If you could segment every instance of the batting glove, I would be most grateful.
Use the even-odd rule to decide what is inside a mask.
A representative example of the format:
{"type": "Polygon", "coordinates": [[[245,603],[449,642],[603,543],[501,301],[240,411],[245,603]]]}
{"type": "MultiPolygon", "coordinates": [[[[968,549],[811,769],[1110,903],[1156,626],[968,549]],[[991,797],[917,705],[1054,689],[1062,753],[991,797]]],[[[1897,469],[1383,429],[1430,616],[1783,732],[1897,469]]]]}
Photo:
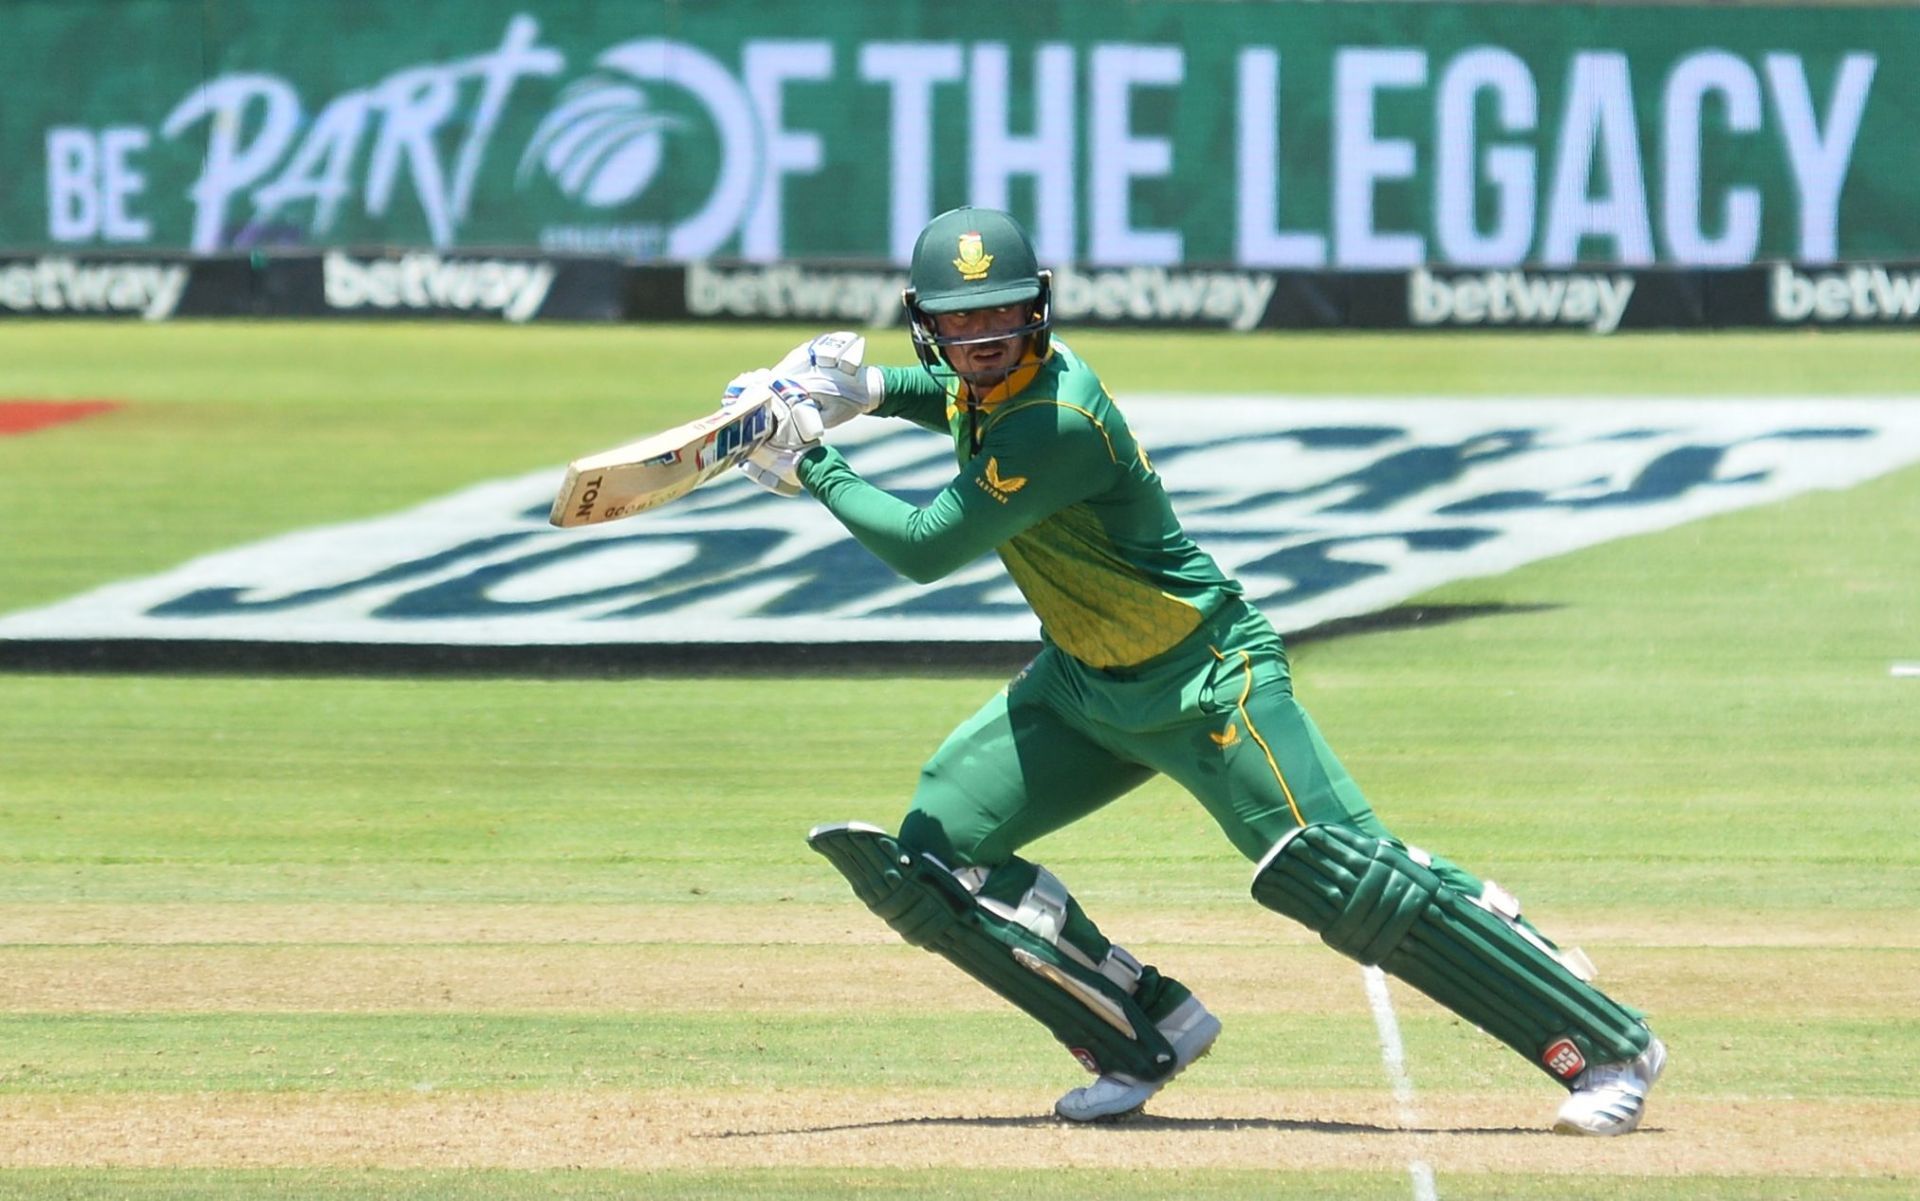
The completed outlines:
{"type": "Polygon", "coordinates": [[[801,386],[791,380],[777,377],[749,385],[740,395],[751,395],[751,388],[764,388],[773,394],[768,409],[774,427],[768,437],[741,462],[738,468],[756,484],[782,497],[793,497],[804,490],[797,474],[798,463],[806,453],[821,445],[824,425],[821,409],[801,386]]]}
{"type": "Polygon", "coordinates": [[[833,428],[878,407],[884,396],[884,381],[879,367],[863,367],[865,337],[846,330],[818,336],[792,350],[773,368],[774,374],[798,383],[819,406],[825,428],[833,428]]]}
{"type": "Polygon", "coordinates": [[[771,390],[769,386],[776,376],[770,369],[757,369],[736,375],[724,389],[721,404],[722,410],[729,410],[755,402],[766,395],[771,390]]]}

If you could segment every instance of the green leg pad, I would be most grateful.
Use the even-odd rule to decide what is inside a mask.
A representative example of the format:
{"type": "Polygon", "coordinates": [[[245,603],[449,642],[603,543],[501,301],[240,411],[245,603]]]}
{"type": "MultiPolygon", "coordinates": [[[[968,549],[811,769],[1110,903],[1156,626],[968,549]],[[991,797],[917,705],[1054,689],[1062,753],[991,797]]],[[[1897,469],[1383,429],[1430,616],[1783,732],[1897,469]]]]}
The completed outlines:
{"type": "Polygon", "coordinates": [[[1615,1002],[1580,979],[1546,948],[1530,940],[1512,923],[1457,892],[1398,843],[1337,825],[1312,823],[1284,838],[1256,869],[1252,892],[1258,903],[1303,923],[1340,953],[1398,977],[1503,1042],[1566,1085],[1589,1064],[1632,1059],[1646,1047],[1649,1036],[1638,1013],[1615,1002]]]}
{"type": "Polygon", "coordinates": [[[1174,1051],[1133,996],[1100,973],[1067,957],[1052,943],[983,909],[962,882],[930,856],[906,850],[879,828],[856,823],[818,827],[809,834],[808,843],[848,879],[857,897],[909,943],[940,955],[1017,1007],[1037,1019],[1091,1071],[1120,1073],[1145,1081],[1163,1080],[1174,1067],[1174,1051]]]}

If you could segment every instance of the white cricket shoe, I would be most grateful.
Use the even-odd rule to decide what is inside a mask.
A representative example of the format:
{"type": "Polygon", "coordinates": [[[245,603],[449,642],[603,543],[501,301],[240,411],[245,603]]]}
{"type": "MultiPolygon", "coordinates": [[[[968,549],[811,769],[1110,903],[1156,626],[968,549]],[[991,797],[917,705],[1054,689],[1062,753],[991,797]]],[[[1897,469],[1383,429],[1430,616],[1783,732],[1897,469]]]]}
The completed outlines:
{"type": "Polygon", "coordinates": [[[1057,1101],[1054,1108],[1057,1116],[1077,1123],[1117,1118],[1136,1112],[1172,1078],[1210,1050],[1221,1030],[1220,1020],[1205,1009],[1197,997],[1190,997],[1155,1026],[1172,1046],[1175,1054],[1175,1069],[1160,1081],[1144,1082],[1122,1073],[1103,1073],[1093,1084],[1071,1090],[1057,1101]]]}
{"type": "Polygon", "coordinates": [[[1667,1053],[1662,1041],[1655,1036],[1641,1054],[1632,1060],[1593,1065],[1576,1078],[1574,1091],[1561,1106],[1553,1130],[1559,1134],[1605,1137],[1629,1134],[1638,1128],[1643,1117],[1647,1094],[1665,1069],[1667,1053]]]}

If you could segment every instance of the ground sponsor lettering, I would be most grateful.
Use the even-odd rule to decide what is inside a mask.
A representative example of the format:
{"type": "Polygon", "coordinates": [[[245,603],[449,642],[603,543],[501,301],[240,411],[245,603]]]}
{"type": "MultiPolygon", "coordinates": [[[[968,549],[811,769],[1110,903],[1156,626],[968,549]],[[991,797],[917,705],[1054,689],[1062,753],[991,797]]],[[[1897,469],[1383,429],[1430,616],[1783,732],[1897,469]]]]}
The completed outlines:
{"type": "MultiPolygon", "coordinates": [[[[1157,397],[1122,402],[1189,529],[1284,630],[1377,612],[1451,580],[1495,575],[1549,556],[1819,489],[1844,488],[1920,459],[1920,405],[1901,401],[1772,400],[1583,402],[1304,400],[1157,397]]],[[[546,520],[560,467],[484,483],[379,519],[305,530],[216,554],[0,620],[0,639],[151,638],[492,646],[618,643],[949,641],[962,618],[968,639],[1021,643],[1037,635],[1034,619],[991,555],[927,587],[898,579],[814,504],[775,498],[734,477],[631,520],[557,531],[546,520]]],[[[954,477],[946,443],[902,423],[872,418],[835,431],[835,441],[869,480],[922,505],[954,477]]]]}

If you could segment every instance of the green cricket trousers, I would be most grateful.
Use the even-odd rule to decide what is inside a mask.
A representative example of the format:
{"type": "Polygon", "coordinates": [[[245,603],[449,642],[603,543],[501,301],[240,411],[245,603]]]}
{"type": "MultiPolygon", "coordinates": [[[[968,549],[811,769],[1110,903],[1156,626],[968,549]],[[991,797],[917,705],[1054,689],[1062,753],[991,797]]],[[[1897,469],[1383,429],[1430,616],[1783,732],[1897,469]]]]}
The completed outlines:
{"type": "MultiPolygon", "coordinates": [[[[898,841],[968,875],[977,897],[1017,909],[1042,877],[1039,868],[1016,853],[1025,845],[1094,811],[1161,772],[1196,796],[1237,849],[1251,861],[1269,860],[1255,893],[1261,903],[1305,922],[1339,951],[1392,972],[1486,1030],[1570,1088],[1586,1063],[1633,1059],[1649,1044],[1642,1014],[1593,989],[1517,910],[1497,916],[1480,879],[1441,858],[1404,850],[1386,829],[1293,695],[1283,644],[1264,617],[1235,600],[1162,657],[1125,671],[1093,670],[1050,645],[1005,690],[954,732],[926,765],[898,841]],[[1355,891],[1329,901],[1320,867],[1302,867],[1302,856],[1326,866],[1327,847],[1344,847],[1355,891]],[[1267,859],[1282,839],[1301,827],[1341,827],[1361,837],[1301,836],[1288,860],[1267,859]],[[1391,922],[1425,914],[1435,919],[1395,930],[1391,922]],[[1303,888],[1313,904],[1296,905],[1288,888],[1303,888]],[[1390,944],[1372,946],[1381,929],[1394,930],[1390,944]],[[1304,870],[1312,882],[1283,883],[1304,870]]],[[[1070,896],[1061,905],[1060,937],[1098,964],[1113,946],[1070,896]]],[[[1184,985],[1158,973],[1137,999],[1156,1023],[1189,995],[1184,985]]]]}
{"type": "MultiPolygon", "coordinates": [[[[1018,869],[1020,848],[1099,809],[1159,773],[1193,793],[1241,854],[1256,862],[1294,827],[1317,822],[1345,825],[1377,838],[1391,836],[1295,697],[1283,642],[1260,613],[1235,598],[1174,648],[1136,668],[1092,669],[1050,644],[1001,692],[951,734],[926,765],[901,831],[902,844],[933,855],[951,868],[1018,869]]],[[[1437,858],[1434,867],[1467,895],[1478,895],[1480,881],[1437,858]]],[[[1022,891],[1032,881],[1024,870],[994,871],[994,891],[1022,891]]]]}

